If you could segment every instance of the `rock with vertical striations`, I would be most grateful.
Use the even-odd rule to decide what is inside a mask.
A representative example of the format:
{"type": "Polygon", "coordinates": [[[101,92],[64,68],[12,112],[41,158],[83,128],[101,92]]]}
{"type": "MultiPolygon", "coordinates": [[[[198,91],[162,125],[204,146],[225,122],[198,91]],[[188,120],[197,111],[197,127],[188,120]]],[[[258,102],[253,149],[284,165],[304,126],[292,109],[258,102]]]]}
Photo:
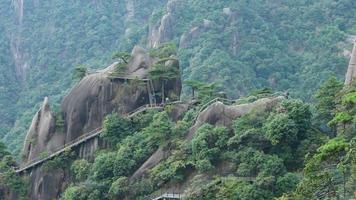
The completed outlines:
{"type": "MultiPolygon", "coordinates": [[[[35,158],[39,158],[42,152],[47,152],[50,154],[67,144],[89,132],[101,127],[106,115],[115,112],[123,114],[128,113],[139,107],[149,103],[149,93],[159,93],[161,88],[158,82],[154,81],[150,88],[147,83],[139,80],[148,78],[149,71],[159,59],[151,57],[146,50],[140,47],[136,46],[132,52],[131,58],[126,66],[125,77],[119,77],[114,75],[117,63],[115,63],[105,69],[88,75],[75,85],[69,93],[64,98],[61,104],[61,115],[64,121],[64,125],[60,129],[56,127],[56,117],[52,112],[48,103],[48,98],[46,98],[41,108],[35,115],[27,135],[23,152],[24,156],[23,165],[35,158]]],[[[67,184],[69,174],[64,169],[54,169],[49,172],[40,166],[31,169],[30,178],[31,181],[29,194],[30,198],[38,200],[57,199],[62,190],[63,186],[67,184]]],[[[78,158],[91,159],[96,150],[107,145],[101,140],[96,138],[90,140],[76,148],[72,149],[76,154],[78,158]]],[[[172,101],[179,100],[181,89],[181,85],[180,75],[178,77],[166,83],[166,87],[165,95],[172,101]]],[[[172,58],[165,62],[165,66],[179,68],[179,62],[172,58]]],[[[157,102],[160,103],[160,98],[157,98],[157,102]]]]}
{"type": "Polygon", "coordinates": [[[356,74],[356,41],[354,41],[353,51],[352,49],[352,51],[350,60],[347,72],[345,79],[345,85],[349,85],[355,80],[356,74]]]}
{"type": "Polygon", "coordinates": [[[34,117],[31,124],[27,134],[23,150],[23,159],[24,163],[25,163],[39,157],[42,154],[46,154],[62,146],[64,142],[64,135],[60,133],[56,133],[56,128],[55,117],[51,110],[48,98],[46,97],[41,107],[34,117]]]}
{"type": "Polygon", "coordinates": [[[172,40],[174,35],[174,30],[173,13],[177,10],[175,9],[179,3],[179,1],[177,0],[171,0],[167,2],[166,13],[167,14],[163,15],[163,16],[159,22],[152,26],[150,26],[149,35],[149,47],[157,47],[161,44],[172,40]]]}

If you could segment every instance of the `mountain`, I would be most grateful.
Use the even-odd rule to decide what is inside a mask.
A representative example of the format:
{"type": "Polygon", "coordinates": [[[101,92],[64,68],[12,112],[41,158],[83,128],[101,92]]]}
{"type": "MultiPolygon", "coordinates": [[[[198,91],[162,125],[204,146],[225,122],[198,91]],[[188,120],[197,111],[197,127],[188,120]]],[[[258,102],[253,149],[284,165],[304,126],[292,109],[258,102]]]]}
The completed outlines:
{"type": "MultiPolygon", "coordinates": [[[[347,56],[352,48],[347,41],[355,33],[355,5],[352,0],[332,1],[265,1],[261,0],[247,1],[231,1],[155,0],[83,1],[79,0],[67,1],[52,0],[43,2],[36,0],[25,1],[19,0],[7,1],[1,0],[0,34],[1,44],[1,106],[1,134],[13,153],[18,154],[32,116],[36,111],[45,96],[49,96],[55,107],[66,93],[66,89],[72,84],[72,70],[79,65],[84,65],[93,70],[110,64],[113,51],[129,51],[137,44],[149,48],[165,42],[174,42],[179,49],[179,58],[182,64],[183,80],[197,80],[208,83],[216,81],[229,97],[242,96],[257,88],[270,87],[276,90],[287,90],[294,96],[309,100],[314,90],[325,80],[334,74],[342,80],[347,62],[347,56]],[[318,73],[318,78],[313,77],[318,73]]],[[[187,97],[189,87],[184,87],[183,98],[187,97]]]]}
{"type": "Polygon", "coordinates": [[[85,75],[62,100],[60,112],[53,112],[47,97],[39,110],[34,116],[24,144],[22,161],[20,165],[16,164],[4,145],[0,142],[0,176],[0,197],[7,200],[28,199],[44,200],[49,199],[71,200],[92,199],[163,199],[168,196],[178,199],[271,199],[287,200],[298,199],[325,199],[340,198],[351,199],[355,197],[356,177],[355,137],[356,93],[353,70],[354,50],[347,71],[348,81],[344,84],[332,78],[322,84],[315,95],[316,105],[309,105],[300,100],[291,98],[287,93],[273,93],[267,90],[256,91],[253,95],[234,100],[224,98],[218,90],[213,90],[203,83],[196,88],[196,97],[189,101],[180,101],[181,85],[179,70],[179,63],[171,49],[166,47],[148,51],[136,46],[130,55],[104,69],[85,75]]]}
{"type": "Polygon", "coordinates": [[[160,190],[170,193],[175,190],[188,199],[316,199],[351,198],[355,196],[355,158],[352,153],[355,148],[355,50],[350,50],[356,38],[356,4],[351,0],[280,1],[252,0],[114,0],[50,0],[46,1],[32,0],[0,0],[0,128],[0,197],[7,199],[131,199],[154,198],[160,190]],[[73,146],[57,155],[57,150],[73,146]],[[86,133],[94,133],[95,137],[86,138],[86,133]],[[45,160],[34,166],[32,161],[45,160]]]}

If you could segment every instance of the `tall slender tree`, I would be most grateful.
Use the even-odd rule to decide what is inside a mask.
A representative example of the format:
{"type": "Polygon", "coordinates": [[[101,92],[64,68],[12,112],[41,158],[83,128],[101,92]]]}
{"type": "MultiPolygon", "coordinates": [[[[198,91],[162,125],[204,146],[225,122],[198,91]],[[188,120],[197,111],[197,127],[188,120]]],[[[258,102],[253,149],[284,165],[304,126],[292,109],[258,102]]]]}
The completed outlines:
{"type": "Polygon", "coordinates": [[[165,86],[169,80],[171,80],[177,78],[179,74],[179,70],[177,68],[170,66],[165,66],[165,65],[161,63],[157,63],[159,64],[154,65],[152,69],[152,70],[149,71],[149,78],[153,80],[159,81],[161,85],[161,95],[162,101],[160,102],[164,103],[165,97],[165,86]]]}
{"type": "MultiPolygon", "coordinates": [[[[317,123],[321,124],[325,124],[333,119],[335,115],[333,112],[336,108],[336,104],[335,100],[338,93],[339,93],[343,86],[343,84],[334,77],[331,78],[321,85],[320,89],[316,92],[315,97],[317,101],[316,108],[317,113],[316,120],[317,118],[317,123]]],[[[333,125],[329,128],[331,128],[331,132],[334,137],[336,134],[336,126],[333,125]]]]}
{"type": "Polygon", "coordinates": [[[192,99],[195,99],[195,92],[204,85],[203,83],[198,81],[193,80],[189,80],[185,82],[187,86],[188,85],[190,88],[191,86],[192,94],[192,99]]]}

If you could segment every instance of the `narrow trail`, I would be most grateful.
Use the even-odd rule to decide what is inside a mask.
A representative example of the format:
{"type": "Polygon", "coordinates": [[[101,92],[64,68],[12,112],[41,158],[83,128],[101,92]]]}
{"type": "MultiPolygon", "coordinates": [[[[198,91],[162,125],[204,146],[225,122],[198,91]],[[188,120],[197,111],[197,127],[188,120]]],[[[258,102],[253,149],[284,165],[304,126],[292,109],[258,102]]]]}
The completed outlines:
{"type": "MultiPolygon", "coordinates": [[[[30,169],[47,161],[59,155],[64,152],[84,143],[91,139],[99,136],[102,132],[102,127],[93,130],[89,132],[84,134],[68,143],[67,143],[53,151],[51,154],[45,157],[39,157],[32,160],[27,163],[30,163],[16,170],[17,173],[20,173],[26,170],[30,169]]],[[[126,119],[127,118],[131,118],[141,113],[151,109],[163,109],[163,108],[165,104],[155,105],[146,104],[136,109],[129,113],[125,114],[126,119]]],[[[177,102],[172,102],[175,103],[177,102]]]]}

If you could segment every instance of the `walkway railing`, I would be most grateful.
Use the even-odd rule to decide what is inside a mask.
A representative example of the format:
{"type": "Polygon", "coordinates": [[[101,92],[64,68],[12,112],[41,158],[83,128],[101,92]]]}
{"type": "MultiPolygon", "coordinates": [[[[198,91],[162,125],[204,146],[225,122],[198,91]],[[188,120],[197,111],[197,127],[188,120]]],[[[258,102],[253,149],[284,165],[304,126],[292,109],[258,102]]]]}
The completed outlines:
{"type": "Polygon", "coordinates": [[[109,79],[113,79],[124,80],[130,80],[145,81],[143,82],[148,81],[150,81],[150,79],[145,78],[147,79],[140,78],[136,76],[135,77],[123,76],[108,76],[109,79]]]}
{"type": "Polygon", "coordinates": [[[182,101],[174,101],[172,102],[156,104],[146,104],[140,107],[139,107],[132,111],[124,115],[128,118],[130,118],[140,113],[150,109],[163,109],[164,106],[170,105],[174,105],[179,104],[184,102],[182,101]]]}
{"type": "Polygon", "coordinates": [[[124,115],[128,118],[130,118],[140,113],[150,109],[160,109],[164,107],[164,105],[162,104],[158,105],[154,105],[146,104],[146,105],[139,107],[136,109],[124,115]]]}
{"type": "Polygon", "coordinates": [[[193,125],[197,120],[198,118],[200,113],[206,109],[206,108],[215,103],[219,101],[227,105],[232,105],[236,103],[236,100],[232,100],[224,98],[218,97],[214,99],[205,104],[201,107],[197,113],[198,113],[193,122],[193,125]]]}
{"type": "Polygon", "coordinates": [[[184,197],[184,195],[182,191],[172,189],[166,190],[160,189],[150,195],[149,195],[148,199],[155,200],[160,200],[177,199],[183,199],[184,197]]]}
{"type": "Polygon", "coordinates": [[[15,172],[19,173],[23,171],[33,167],[54,157],[69,149],[82,143],[98,135],[102,132],[102,128],[101,127],[91,131],[88,133],[84,134],[73,140],[51,151],[54,152],[45,157],[42,157],[40,156],[31,160],[27,162],[28,164],[23,167],[21,167],[15,172]]]}
{"type": "MultiPolygon", "coordinates": [[[[43,157],[40,156],[29,161],[28,161],[26,165],[16,170],[17,173],[24,171],[44,162],[54,157],[71,148],[83,143],[88,140],[97,136],[102,132],[102,127],[99,127],[87,133],[86,133],[63,145],[54,149],[50,155],[43,157]]],[[[135,116],[136,115],[149,109],[161,109],[166,105],[172,105],[182,103],[181,101],[177,101],[173,102],[165,103],[153,105],[149,104],[144,105],[126,114],[125,115],[126,118],[130,118],[135,116]]],[[[231,104],[235,103],[235,101],[227,99],[221,98],[217,98],[203,105],[199,111],[199,113],[205,109],[210,105],[218,101],[222,101],[222,102],[227,104],[231,104]]],[[[195,120],[196,121],[198,116],[197,116],[195,120]]]]}
{"type": "MultiPolygon", "coordinates": [[[[45,157],[40,156],[29,161],[28,161],[26,165],[16,170],[17,174],[23,171],[31,168],[48,160],[53,158],[54,157],[71,148],[83,143],[84,142],[99,135],[102,131],[102,127],[99,127],[89,132],[84,134],[73,140],[53,150],[51,154],[45,157]]],[[[126,114],[125,113],[125,117],[130,118],[136,116],[136,115],[149,109],[161,109],[167,104],[153,105],[147,104],[145,105],[140,107],[126,114]]],[[[171,104],[175,103],[176,102],[172,102],[171,104]]]]}
{"type": "Polygon", "coordinates": [[[153,200],[168,200],[183,199],[184,197],[184,195],[179,193],[167,193],[163,194],[157,197],[152,199],[153,200]]]}

